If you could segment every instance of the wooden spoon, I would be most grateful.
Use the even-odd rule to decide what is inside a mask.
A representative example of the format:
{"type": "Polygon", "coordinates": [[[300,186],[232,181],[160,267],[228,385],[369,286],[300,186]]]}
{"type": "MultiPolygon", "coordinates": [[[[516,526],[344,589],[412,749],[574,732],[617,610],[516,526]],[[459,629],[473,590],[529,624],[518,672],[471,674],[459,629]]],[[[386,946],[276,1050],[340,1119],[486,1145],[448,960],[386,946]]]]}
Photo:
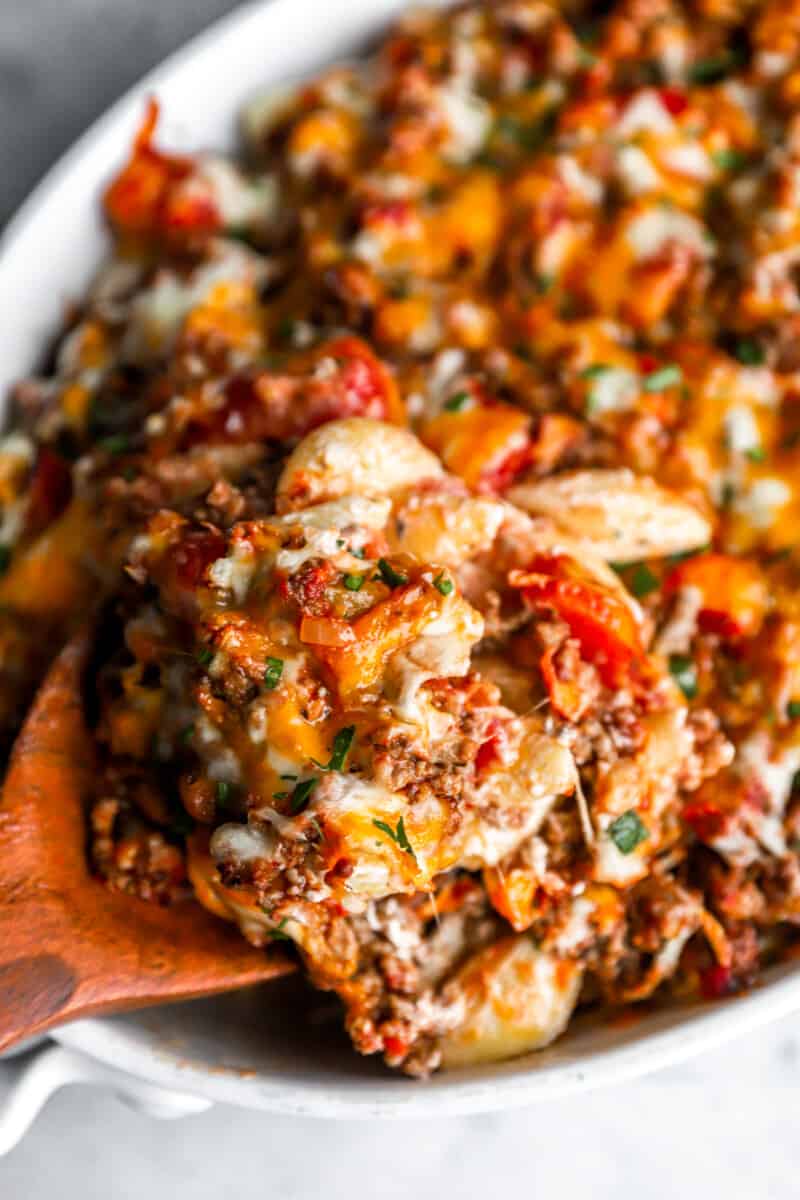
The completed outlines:
{"type": "Polygon", "coordinates": [[[53,665],[34,702],[14,749],[0,802],[0,1050],[69,1019],[224,992],[274,978],[295,969],[279,950],[261,951],[249,946],[236,930],[191,901],[168,909],[114,892],[91,875],[87,859],[86,799],[92,782],[93,744],[85,723],[81,684],[90,640],[85,632],[67,645],[53,665]]]}

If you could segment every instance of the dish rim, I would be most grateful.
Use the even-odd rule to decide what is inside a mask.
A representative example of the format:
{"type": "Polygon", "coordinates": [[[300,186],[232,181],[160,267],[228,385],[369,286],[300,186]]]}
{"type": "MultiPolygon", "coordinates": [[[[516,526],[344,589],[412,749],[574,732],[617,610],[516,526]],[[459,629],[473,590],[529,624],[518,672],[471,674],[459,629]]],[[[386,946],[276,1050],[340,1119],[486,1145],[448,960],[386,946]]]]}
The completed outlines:
{"type": "MultiPolygon", "coordinates": [[[[343,1074],[339,1082],[329,1073],[316,1080],[273,1078],[264,1071],[252,1075],[188,1060],[143,1025],[141,1039],[130,1034],[128,1025],[107,1017],[84,1020],[52,1032],[56,1041],[131,1076],[186,1093],[277,1114],[326,1118],[414,1118],[495,1112],[623,1082],[684,1061],[800,1009],[800,967],[786,964],[768,974],[763,984],[744,996],[710,1004],[666,1027],[570,1062],[531,1067],[532,1055],[513,1063],[490,1064],[477,1071],[445,1073],[423,1083],[393,1077],[361,1080],[343,1074]]],[[[19,272],[16,257],[34,237],[55,198],[74,183],[105,141],[135,129],[146,95],[159,92],[221,41],[242,45],[257,30],[261,33],[289,22],[295,0],[250,0],[207,27],[148,72],[96,120],[48,170],[0,233],[0,280],[4,264],[19,272]]],[[[377,28],[408,4],[406,0],[335,0],[307,0],[304,10],[310,22],[315,8],[333,23],[354,25],[354,15],[360,11],[377,28]]],[[[41,331],[31,308],[29,344],[38,344],[41,331]]],[[[223,90],[215,99],[221,106],[235,103],[223,90]]],[[[93,193],[102,176],[96,165],[91,171],[93,193]]],[[[78,292],[85,284],[73,280],[69,290],[78,292]]],[[[640,1034],[647,1019],[638,1022],[640,1034]]]]}

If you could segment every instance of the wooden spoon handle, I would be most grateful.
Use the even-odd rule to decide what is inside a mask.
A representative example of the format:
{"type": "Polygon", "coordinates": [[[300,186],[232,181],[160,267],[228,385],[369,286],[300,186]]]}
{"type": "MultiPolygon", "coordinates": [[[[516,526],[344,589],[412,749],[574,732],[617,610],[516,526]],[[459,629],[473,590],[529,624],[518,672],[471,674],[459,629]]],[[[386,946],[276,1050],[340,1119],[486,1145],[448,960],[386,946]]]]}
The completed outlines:
{"type": "Polygon", "coordinates": [[[88,653],[88,635],[83,634],[65,647],[42,686],[16,744],[0,801],[0,1050],[67,1019],[225,991],[270,979],[294,969],[292,963],[277,951],[263,952],[248,946],[237,931],[191,902],[166,909],[110,891],[90,874],[86,852],[85,811],[93,774],[93,743],[85,725],[80,682],[88,653]]]}

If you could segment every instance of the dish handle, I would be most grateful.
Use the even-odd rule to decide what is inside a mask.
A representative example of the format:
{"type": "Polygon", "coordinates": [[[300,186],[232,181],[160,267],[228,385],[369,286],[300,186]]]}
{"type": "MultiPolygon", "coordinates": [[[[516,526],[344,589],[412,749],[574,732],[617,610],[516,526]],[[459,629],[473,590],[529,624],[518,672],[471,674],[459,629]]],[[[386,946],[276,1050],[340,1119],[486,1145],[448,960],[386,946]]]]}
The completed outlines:
{"type": "Polygon", "coordinates": [[[122,1101],[135,1110],[160,1119],[173,1119],[202,1112],[211,1107],[211,1100],[159,1087],[103,1064],[83,1054],[54,1042],[46,1041],[27,1051],[0,1060],[0,1086],[5,1084],[0,1093],[0,1157],[6,1154],[20,1141],[50,1097],[62,1087],[74,1084],[86,1084],[108,1088],[122,1101]]]}

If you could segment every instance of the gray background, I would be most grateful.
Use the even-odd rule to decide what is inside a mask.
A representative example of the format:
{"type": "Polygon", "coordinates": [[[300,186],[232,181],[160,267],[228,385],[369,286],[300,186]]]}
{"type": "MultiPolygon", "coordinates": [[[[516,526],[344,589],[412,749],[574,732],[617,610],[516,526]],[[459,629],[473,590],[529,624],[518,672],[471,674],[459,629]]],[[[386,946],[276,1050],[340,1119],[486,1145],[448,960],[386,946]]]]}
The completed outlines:
{"type": "MultiPolygon", "coordinates": [[[[554,1102],[531,1111],[501,1116],[420,1123],[306,1123],[221,1108],[173,1124],[157,1122],[128,1110],[108,1094],[83,1087],[65,1090],[51,1103],[23,1144],[0,1164],[0,1200],[161,1200],[165,1198],[296,1200],[409,1200],[498,1200],[509,1197],[607,1200],[713,1198],[787,1200],[800,1194],[798,1076],[800,1052],[797,1021],[785,1021],[733,1047],[710,1054],[691,1064],[612,1091],[554,1102]]],[[[0,225],[52,161],[97,114],[142,73],[202,26],[235,6],[228,0],[0,0],[0,225]]],[[[8,1084],[9,1068],[0,1064],[0,1101],[8,1084]]]]}
{"type": "Polygon", "coordinates": [[[98,115],[144,73],[193,34],[238,5],[230,0],[0,0],[0,226],[4,223],[44,171],[98,115]]]}

